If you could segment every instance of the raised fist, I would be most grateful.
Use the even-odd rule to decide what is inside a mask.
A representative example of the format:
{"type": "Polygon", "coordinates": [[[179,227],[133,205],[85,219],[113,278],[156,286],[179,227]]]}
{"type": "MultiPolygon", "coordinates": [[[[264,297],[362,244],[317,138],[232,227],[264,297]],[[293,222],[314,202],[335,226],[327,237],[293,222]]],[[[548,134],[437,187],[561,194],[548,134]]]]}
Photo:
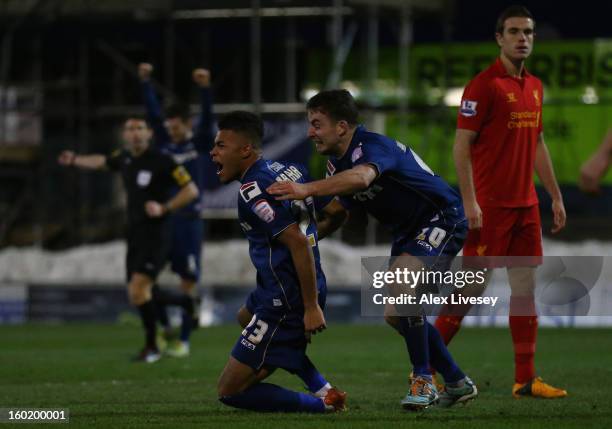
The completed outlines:
{"type": "Polygon", "coordinates": [[[154,69],[152,65],[148,63],[140,63],[138,66],[138,75],[140,79],[140,80],[145,81],[149,80],[154,69]]]}
{"type": "Polygon", "coordinates": [[[194,81],[198,86],[203,87],[209,87],[210,85],[210,71],[206,69],[200,68],[196,68],[193,72],[192,76],[194,81]]]}

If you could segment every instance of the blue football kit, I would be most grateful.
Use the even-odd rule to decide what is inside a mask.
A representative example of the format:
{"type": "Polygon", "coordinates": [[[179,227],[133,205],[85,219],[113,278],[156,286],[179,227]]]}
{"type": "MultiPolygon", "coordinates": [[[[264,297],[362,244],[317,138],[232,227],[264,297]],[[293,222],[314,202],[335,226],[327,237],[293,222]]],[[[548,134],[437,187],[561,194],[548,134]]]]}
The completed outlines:
{"type": "MultiPolygon", "coordinates": [[[[206,181],[206,171],[217,171],[208,154],[211,148],[213,140],[212,121],[212,100],[210,88],[200,88],[201,113],[197,119],[193,135],[185,141],[176,144],[172,142],[164,125],[164,116],[158,99],[150,82],[142,82],[142,91],[148,118],[154,132],[154,141],[158,150],[172,157],[176,163],[185,167],[200,191],[200,197],[171,215],[172,235],[169,257],[172,270],[183,278],[198,281],[201,269],[201,245],[203,234],[203,222],[200,217],[202,206],[202,190],[208,187],[206,181]]],[[[176,187],[173,192],[180,191],[176,187]]]]}
{"type": "Polygon", "coordinates": [[[459,194],[429,168],[417,154],[408,147],[386,136],[371,132],[359,125],[345,154],[341,158],[330,157],[327,164],[327,177],[331,176],[359,165],[370,164],[377,170],[377,177],[367,189],[349,196],[341,196],[340,202],[349,210],[356,205],[360,205],[383,225],[389,228],[393,236],[391,255],[396,256],[405,253],[422,258],[426,265],[430,265],[437,257],[447,255],[456,255],[461,249],[467,233],[467,222],[465,218],[459,194]]]}
{"type": "MultiPolygon", "coordinates": [[[[321,268],[315,217],[315,199],[278,201],[266,192],[267,187],[279,180],[289,180],[301,183],[308,181],[307,171],[299,166],[260,159],[249,168],[242,178],[238,199],[239,221],[249,243],[250,258],[257,271],[256,288],[247,299],[247,308],[253,315],[253,319],[243,331],[232,352],[233,357],[256,370],[266,366],[297,370],[303,366],[306,347],[305,327],[303,323],[304,309],[299,280],[289,249],[276,238],[291,225],[297,225],[308,240],[312,248],[315,265],[319,306],[324,309],[327,288],[324,274],[321,268]]],[[[322,204],[331,200],[327,198],[322,204]]]]}
{"type": "MultiPolygon", "coordinates": [[[[391,257],[407,254],[419,258],[427,268],[445,270],[462,247],[467,235],[467,225],[459,194],[431,170],[412,149],[386,136],[371,132],[362,126],[357,126],[346,152],[340,158],[330,157],[327,164],[327,177],[332,176],[360,165],[372,165],[376,170],[377,176],[367,189],[348,196],[341,196],[340,201],[348,210],[358,204],[391,231],[393,238],[391,257]]],[[[413,375],[430,377],[430,365],[444,376],[445,382],[457,382],[465,377],[450,355],[435,327],[428,322],[421,309],[417,308],[415,312],[397,318],[398,330],[404,338],[413,367],[413,375]]]]}

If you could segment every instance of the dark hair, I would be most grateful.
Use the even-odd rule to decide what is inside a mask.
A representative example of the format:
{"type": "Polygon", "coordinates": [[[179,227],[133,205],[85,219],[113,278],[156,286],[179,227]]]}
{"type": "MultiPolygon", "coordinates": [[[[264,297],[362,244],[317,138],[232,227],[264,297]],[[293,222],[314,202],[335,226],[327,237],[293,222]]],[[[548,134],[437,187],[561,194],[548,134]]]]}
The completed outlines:
{"type": "Polygon", "coordinates": [[[124,123],[124,125],[127,121],[132,120],[141,121],[145,123],[146,127],[150,129],[152,127],[151,126],[148,120],[145,115],[139,114],[135,114],[131,115],[128,115],[125,120],[124,123]]]}
{"type": "Polygon", "coordinates": [[[253,113],[246,111],[232,111],[221,116],[218,122],[218,130],[230,130],[247,136],[255,149],[261,149],[262,145],[261,143],[264,133],[264,126],[260,117],[253,113]]]}
{"type": "Polygon", "coordinates": [[[511,5],[501,12],[501,13],[498,17],[496,25],[496,32],[498,33],[503,34],[505,21],[509,18],[518,17],[523,17],[532,19],[535,28],[535,21],[531,13],[528,9],[523,6],[519,5],[511,5]]]}
{"type": "Polygon", "coordinates": [[[178,103],[174,103],[167,107],[164,115],[168,118],[178,118],[184,121],[188,121],[190,118],[189,106],[185,104],[178,103]]]}
{"type": "Polygon", "coordinates": [[[349,91],[342,89],[340,90],[328,90],[320,92],[308,100],[306,107],[310,111],[318,111],[328,116],[335,121],[345,120],[351,126],[357,125],[359,113],[354,99],[349,91]]]}

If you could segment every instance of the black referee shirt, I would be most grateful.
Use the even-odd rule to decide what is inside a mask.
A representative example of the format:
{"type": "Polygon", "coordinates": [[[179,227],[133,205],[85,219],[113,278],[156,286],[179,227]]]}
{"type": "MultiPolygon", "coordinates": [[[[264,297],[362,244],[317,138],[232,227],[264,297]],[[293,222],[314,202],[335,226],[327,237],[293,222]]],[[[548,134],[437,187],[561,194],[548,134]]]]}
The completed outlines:
{"type": "Polygon", "coordinates": [[[128,150],[117,150],[107,157],[106,164],[109,169],[121,172],[125,188],[127,192],[128,224],[132,225],[160,221],[147,216],[145,209],[145,203],[150,200],[163,204],[170,198],[173,187],[177,185],[182,187],[188,184],[192,180],[185,168],[175,163],[171,157],[161,153],[154,149],[149,148],[139,156],[133,156],[128,150]]]}

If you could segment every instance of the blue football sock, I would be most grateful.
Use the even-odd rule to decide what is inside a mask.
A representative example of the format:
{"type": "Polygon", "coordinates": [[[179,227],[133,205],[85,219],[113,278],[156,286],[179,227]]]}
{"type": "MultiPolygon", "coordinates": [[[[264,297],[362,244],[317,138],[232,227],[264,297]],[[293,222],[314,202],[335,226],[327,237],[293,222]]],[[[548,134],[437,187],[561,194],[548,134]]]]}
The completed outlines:
{"type": "Polygon", "coordinates": [[[431,365],[438,372],[442,375],[446,383],[453,383],[462,379],[466,376],[457,365],[453,359],[444,342],[438,330],[428,322],[427,323],[431,365]]]}
{"type": "Polygon", "coordinates": [[[308,389],[311,393],[316,393],[328,384],[327,380],[321,375],[314,365],[306,355],[304,361],[302,368],[294,372],[306,385],[308,389]]]}
{"type": "Polygon", "coordinates": [[[183,310],[181,314],[181,319],[180,340],[183,342],[188,342],[192,331],[193,325],[193,320],[190,314],[183,310]]]}
{"type": "Polygon", "coordinates": [[[268,412],[292,412],[325,413],[325,406],[322,400],[309,394],[295,392],[273,384],[265,383],[258,383],[238,394],[219,398],[220,401],[229,406],[255,411],[268,412]]]}
{"type": "Polygon", "coordinates": [[[428,342],[427,323],[424,316],[413,316],[409,317],[399,317],[400,332],[404,338],[413,368],[413,374],[417,376],[430,376],[429,367],[429,349],[428,342]]]}

